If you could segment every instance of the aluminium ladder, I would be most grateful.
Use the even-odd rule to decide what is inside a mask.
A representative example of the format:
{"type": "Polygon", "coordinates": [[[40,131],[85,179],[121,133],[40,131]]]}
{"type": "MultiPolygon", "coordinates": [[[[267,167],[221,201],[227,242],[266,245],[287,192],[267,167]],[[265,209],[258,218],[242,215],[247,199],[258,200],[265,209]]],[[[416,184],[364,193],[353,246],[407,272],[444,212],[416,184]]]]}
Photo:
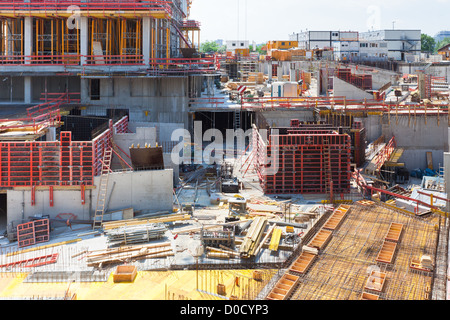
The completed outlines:
{"type": "Polygon", "coordinates": [[[105,210],[107,192],[110,168],[112,156],[112,150],[112,148],[105,149],[104,154],[102,165],[102,170],[99,184],[99,188],[98,192],[96,209],[94,217],[93,226],[93,230],[101,228],[103,221],[103,217],[105,210]]]}

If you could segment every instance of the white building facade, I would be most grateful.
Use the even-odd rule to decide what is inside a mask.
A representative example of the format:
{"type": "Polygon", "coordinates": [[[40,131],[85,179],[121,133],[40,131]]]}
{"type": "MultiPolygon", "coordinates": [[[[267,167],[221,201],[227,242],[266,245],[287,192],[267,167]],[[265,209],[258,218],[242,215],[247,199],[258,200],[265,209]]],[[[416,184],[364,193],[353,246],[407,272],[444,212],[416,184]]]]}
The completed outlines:
{"type": "Polygon", "coordinates": [[[398,61],[404,61],[407,54],[420,55],[421,51],[421,30],[397,30],[393,29],[389,30],[385,30],[373,31],[362,33],[360,33],[360,41],[377,42],[387,42],[388,58],[398,61]]]}

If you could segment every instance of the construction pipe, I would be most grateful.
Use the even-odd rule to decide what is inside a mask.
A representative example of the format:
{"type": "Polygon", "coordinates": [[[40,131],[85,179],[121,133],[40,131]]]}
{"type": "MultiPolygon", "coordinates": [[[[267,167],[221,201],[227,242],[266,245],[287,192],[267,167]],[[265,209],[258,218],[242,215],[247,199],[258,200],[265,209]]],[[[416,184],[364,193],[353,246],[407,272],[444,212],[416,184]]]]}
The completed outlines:
{"type": "Polygon", "coordinates": [[[308,224],[302,224],[292,223],[281,221],[269,221],[269,223],[274,223],[275,225],[282,226],[291,226],[297,228],[306,229],[308,228],[308,224]]]}

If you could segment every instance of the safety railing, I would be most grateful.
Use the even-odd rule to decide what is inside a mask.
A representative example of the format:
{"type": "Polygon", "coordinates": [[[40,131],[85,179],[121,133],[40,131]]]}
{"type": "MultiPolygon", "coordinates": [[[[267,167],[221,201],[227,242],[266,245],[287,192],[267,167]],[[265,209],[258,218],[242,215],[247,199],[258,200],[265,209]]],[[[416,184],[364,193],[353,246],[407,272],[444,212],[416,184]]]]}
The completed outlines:
{"type": "Polygon", "coordinates": [[[144,60],[143,55],[87,55],[86,58],[86,64],[91,66],[92,65],[104,66],[105,65],[144,65],[145,61],[144,60]]]}
{"type": "Polygon", "coordinates": [[[0,56],[0,65],[16,65],[33,66],[38,65],[42,66],[57,65],[79,65],[81,60],[79,55],[73,54],[68,54],[64,55],[32,55],[28,56],[22,55],[18,55],[0,56]]]}
{"type": "Polygon", "coordinates": [[[214,57],[209,58],[192,58],[188,59],[184,58],[158,58],[150,59],[150,66],[149,70],[151,73],[162,74],[182,74],[197,73],[202,72],[200,73],[216,72],[216,62],[214,57]]]}
{"type": "Polygon", "coordinates": [[[7,1],[0,0],[0,12],[3,11],[13,12],[23,17],[24,12],[29,12],[30,16],[34,11],[46,12],[50,13],[56,11],[62,11],[66,13],[69,7],[76,6],[81,12],[86,11],[112,11],[116,12],[129,11],[163,11],[171,16],[173,5],[172,1],[148,0],[147,1],[131,0],[122,0],[118,1],[106,0],[88,0],[84,1],[80,0],[63,1],[55,0],[46,0],[42,1],[38,0],[31,0],[27,1],[23,0],[7,1]]]}

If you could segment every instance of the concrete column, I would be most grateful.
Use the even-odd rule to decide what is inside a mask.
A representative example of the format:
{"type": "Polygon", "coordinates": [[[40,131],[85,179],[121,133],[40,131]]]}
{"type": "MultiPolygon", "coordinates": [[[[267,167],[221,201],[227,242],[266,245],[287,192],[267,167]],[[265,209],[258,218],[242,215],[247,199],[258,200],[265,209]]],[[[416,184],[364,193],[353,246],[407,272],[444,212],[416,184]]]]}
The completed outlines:
{"type": "Polygon", "coordinates": [[[271,82],[273,77],[272,68],[272,62],[268,62],[268,78],[269,82],[271,82]]]}
{"type": "Polygon", "coordinates": [[[81,54],[80,60],[80,64],[82,65],[86,64],[87,60],[86,56],[89,54],[88,51],[89,37],[88,32],[88,28],[89,24],[88,21],[88,17],[82,16],[80,18],[80,56],[81,54]]]}
{"type": "Polygon", "coordinates": [[[149,17],[143,17],[142,26],[143,30],[142,31],[142,50],[143,54],[144,64],[148,65],[151,57],[151,18],[149,17]]]}
{"type": "MultiPolygon", "coordinates": [[[[445,187],[445,191],[447,194],[447,199],[450,199],[450,153],[444,152],[444,171],[445,187]]],[[[447,212],[450,208],[449,203],[447,203],[446,211],[447,209],[447,212]]]]}
{"type": "Polygon", "coordinates": [[[32,77],[28,76],[24,77],[24,103],[29,104],[33,103],[32,102],[32,77]]]}
{"type": "MultiPolygon", "coordinates": [[[[27,56],[31,56],[32,54],[34,37],[33,28],[33,21],[32,17],[24,17],[24,55],[27,56]]],[[[30,58],[25,58],[25,64],[30,64],[30,58]]]]}

